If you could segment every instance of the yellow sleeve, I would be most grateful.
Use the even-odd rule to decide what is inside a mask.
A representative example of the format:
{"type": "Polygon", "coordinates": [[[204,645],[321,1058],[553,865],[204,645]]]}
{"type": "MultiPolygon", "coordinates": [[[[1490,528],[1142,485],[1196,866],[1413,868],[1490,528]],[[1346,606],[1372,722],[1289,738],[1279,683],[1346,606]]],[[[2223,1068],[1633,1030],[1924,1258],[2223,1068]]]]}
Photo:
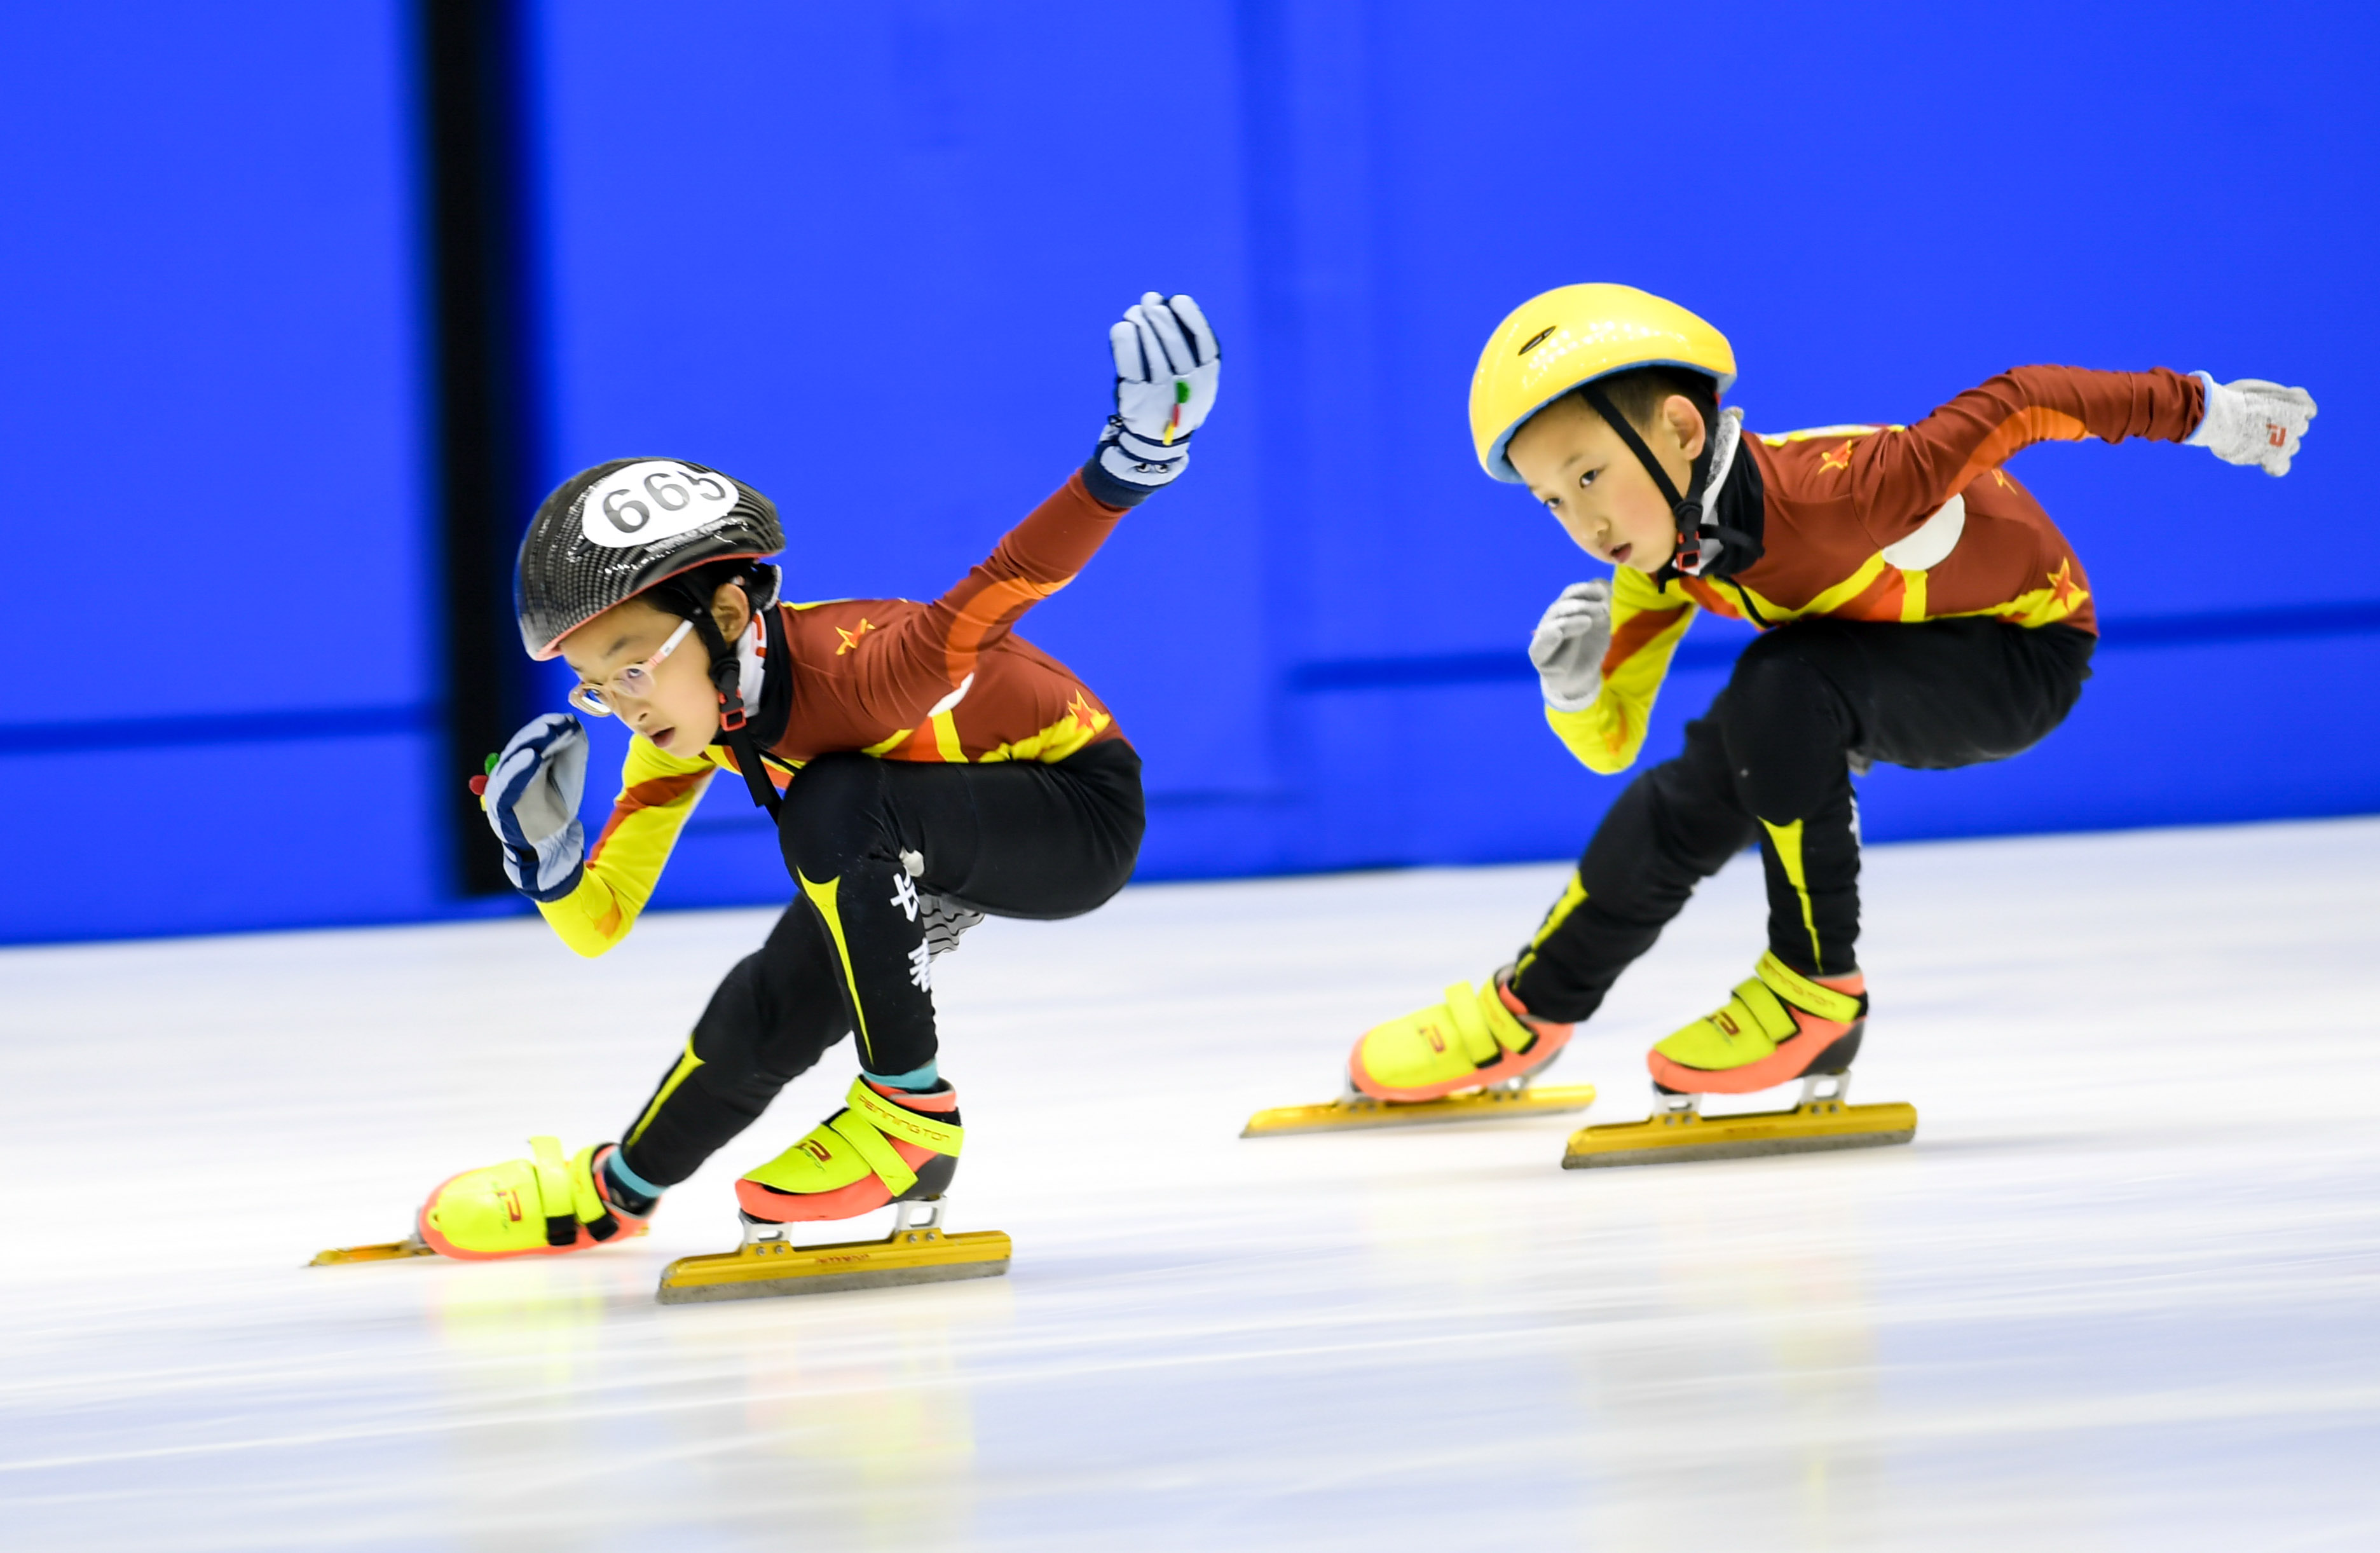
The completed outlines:
{"type": "Polygon", "coordinates": [[[1622,566],[1616,570],[1612,597],[1612,638],[1602,663],[1603,686],[1595,701],[1575,713],[1546,707],[1546,718],[1556,734],[1582,764],[1601,774],[1614,774],[1633,765],[1645,740],[1653,706],[1674,653],[1696,609],[1673,583],[1657,588],[1645,574],[1622,566]]]}
{"type": "Polygon", "coordinates": [[[671,756],[638,735],[631,740],[612,816],[589,854],[581,881],[570,896],[539,905],[541,914],[568,948],[586,958],[600,955],[624,940],[650,898],[682,829],[717,768],[709,759],[683,759],[671,756]]]}

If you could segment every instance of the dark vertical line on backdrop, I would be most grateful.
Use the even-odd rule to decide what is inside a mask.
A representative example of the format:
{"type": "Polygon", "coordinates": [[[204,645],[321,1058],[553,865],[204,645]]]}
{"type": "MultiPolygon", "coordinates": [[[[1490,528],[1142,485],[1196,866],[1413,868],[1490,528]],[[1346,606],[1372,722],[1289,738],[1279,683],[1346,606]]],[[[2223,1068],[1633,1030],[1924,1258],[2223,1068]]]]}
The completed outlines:
{"type": "Polygon", "coordinates": [[[509,888],[467,780],[533,710],[533,682],[513,623],[510,590],[515,552],[537,496],[538,418],[530,323],[522,6],[515,0],[417,0],[426,173],[424,184],[436,446],[433,486],[442,513],[445,757],[431,773],[434,809],[448,827],[455,880],[463,894],[493,893],[509,888]]]}
{"type": "Polygon", "coordinates": [[[1253,346],[1241,348],[1257,412],[1240,422],[1256,443],[1259,467],[1260,562],[1267,657],[1264,722],[1268,737],[1268,785],[1289,802],[1271,806],[1269,855],[1275,867],[1294,868],[1306,860],[1298,807],[1310,792],[1305,722],[1307,709],[1283,691],[1279,669],[1314,654],[1303,623],[1310,551],[1305,519],[1305,425],[1306,342],[1296,182],[1299,167],[1293,88],[1293,41],[1286,0],[1237,0],[1232,18],[1240,101],[1242,187],[1245,198],[1253,346]]]}

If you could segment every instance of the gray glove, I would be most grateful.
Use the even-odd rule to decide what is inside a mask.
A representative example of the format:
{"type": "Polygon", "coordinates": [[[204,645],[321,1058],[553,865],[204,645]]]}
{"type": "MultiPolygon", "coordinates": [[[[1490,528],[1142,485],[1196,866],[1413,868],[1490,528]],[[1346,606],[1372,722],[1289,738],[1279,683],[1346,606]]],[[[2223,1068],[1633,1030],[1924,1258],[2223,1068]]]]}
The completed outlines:
{"type": "Polygon", "coordinates": [[[1116,371],[1116,407],[1096,455],[1102,471],[1124,484],[1151,491],[1172,481],[1186,465],[1189,440],[1211,409],[1219,385],[1220,352],[1214,334],[1193,298],[1184,293],[1166,299],[1152,290],[1111,328],[1110,337],[1116,371]]]}
{"type": "Polygon", "coordinates": [[[1595,701],[1602,687],[1601,663],[1611,641],[1610,583],[1599,579],[1570,586],[1546,611],[1530,639],[1529,657],[1538,672],[1544,702],[1558,711],[1581,711],[1595,701]]]}
{"type": "Polygon", "coordinates": [[[2239,380],[2227,384],[2216,383],[2208,373],[2197,372],[2205,386],[2204,407],[2201,422],[2185,441],[2186,445],[2204,446],[2229,464],[2257,466],[2275,478],[2285,475],[2317,407],[2306,391],[2260,380],[2239,380]]]}
{"type": "Polygon", "coordinates": [[[578,812],[586,773],[588,742],[583,726],[575,717],[560,713],[541,715],[516,733],[500,754],[485,788],[485,807],[491,825],[504,846],[505,872],[516,888],[535,901],[549,902],[567,897],[577,886],[583,871],[584,836],[578,812]]]}

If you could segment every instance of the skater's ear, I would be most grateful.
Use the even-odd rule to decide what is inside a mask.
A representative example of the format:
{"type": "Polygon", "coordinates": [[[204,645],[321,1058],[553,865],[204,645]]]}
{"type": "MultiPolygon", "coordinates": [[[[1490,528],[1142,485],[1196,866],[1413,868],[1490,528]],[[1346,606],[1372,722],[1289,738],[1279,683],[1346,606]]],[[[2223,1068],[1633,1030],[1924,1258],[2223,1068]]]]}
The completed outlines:
{"type": "Polygon", "coordinates": [[[714,592],[710,602],[710,613],[723,639],[733,643],[746,629],[753,616],[749,601],[742,584],[731,581],[722,584],[714,592]]]}
{"type": "Polygon", "coordinates": [[[1673,439],[1681,453],[1690,461],[1699,456],[1704,449],[1707,435],[1707,423],[1700,407],[1685,395],[1671,394],[1663,400],[1657,410],[1655,430],[1673,439]]]}

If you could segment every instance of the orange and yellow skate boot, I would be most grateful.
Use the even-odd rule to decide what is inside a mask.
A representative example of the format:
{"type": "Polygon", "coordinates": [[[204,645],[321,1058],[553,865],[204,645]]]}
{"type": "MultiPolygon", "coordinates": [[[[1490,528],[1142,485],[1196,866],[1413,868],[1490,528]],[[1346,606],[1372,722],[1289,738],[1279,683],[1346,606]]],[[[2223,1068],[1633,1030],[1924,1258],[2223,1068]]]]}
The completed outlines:
{"type": "Polygon", "coordinates": [[[1355,1090],[1377,1100],[1409,1103],[1439,1100],[1456,1092],[1508,1083],[1536,1074],[1547,1066],[1570,1040],[1573,1026],[1533,1018],[1509,987],[1510,966],[1476,991],[1467,981],[1448,987],[1440,1002],[1370,1029],[1356,1042],[1349,1060],[1349,1078],[1355,1090]]]}
{"type": "Polygon", "coordinates": [[[852,1218],[900,1202],[941,1197],[953,1178],[963,1138],[955,1090],[945,1084],[936,1092],[917,1094],[861,1080],[854,1080],[844,1107],[778,1158],[744,1174],[735,1183],[737,1201],[749,1219],[778,1223],[852,1218]]]}
{"type": "Polygon", "coordinates": [[[1727,1005],[1661,1040],[1649,1050],[1646,1061],[1657,1087],[1671,1094],[1745,1094],[1808,1076],[1846,1074],[1860,1047],[1869,1003],[1861,974],[1816,980],[1800,975],[1768,952],[1756,964],[1755,976],[1737,987],[1727,1005]]]}
{"type": "Polygon", "coordinates": [[[590,1146],[566,1161],[555,1136],[530,1138],[533,1157],[463,1172],[447,1180],[432,1192],[417,1214],[417,1235],[432,1252],[455,1259],[484,1260],[567,1253],[644,1232],[649,1219],[616,1207],[605,1187],[601,1160],[614,1149],[612,1144],[590,1146]]]}

